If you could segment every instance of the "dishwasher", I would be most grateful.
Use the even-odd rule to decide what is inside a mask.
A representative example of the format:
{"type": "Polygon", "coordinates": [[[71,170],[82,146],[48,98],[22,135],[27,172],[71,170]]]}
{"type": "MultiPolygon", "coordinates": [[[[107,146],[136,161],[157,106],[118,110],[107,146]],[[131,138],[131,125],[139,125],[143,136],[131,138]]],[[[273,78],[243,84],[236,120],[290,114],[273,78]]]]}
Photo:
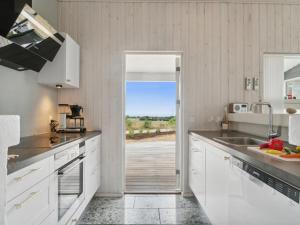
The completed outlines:
{"type": "Polygon", "coordinates": [[[248,163],[233,157],[231,161],[230,189],[228,202],[229,204],[229,214],[228,216],[230,225],[300,225],[300,219],[299,190],[291,185],[253,166],[248,163]]]}

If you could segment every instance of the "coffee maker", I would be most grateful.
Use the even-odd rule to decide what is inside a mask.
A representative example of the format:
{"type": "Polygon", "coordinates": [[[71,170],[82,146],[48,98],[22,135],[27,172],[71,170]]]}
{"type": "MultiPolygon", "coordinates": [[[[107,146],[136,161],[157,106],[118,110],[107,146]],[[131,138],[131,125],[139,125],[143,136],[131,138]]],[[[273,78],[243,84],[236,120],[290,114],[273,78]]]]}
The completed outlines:
{"type": "Polygon", "coordinates": [[[72,132],[81,133],[86,131],[86,129],[84,126],[84,118],[82,115],[83,111],[83,107],[78,105],[60,104],[59,105],[59,127],[57,131],[60,132],[72,132]]]}

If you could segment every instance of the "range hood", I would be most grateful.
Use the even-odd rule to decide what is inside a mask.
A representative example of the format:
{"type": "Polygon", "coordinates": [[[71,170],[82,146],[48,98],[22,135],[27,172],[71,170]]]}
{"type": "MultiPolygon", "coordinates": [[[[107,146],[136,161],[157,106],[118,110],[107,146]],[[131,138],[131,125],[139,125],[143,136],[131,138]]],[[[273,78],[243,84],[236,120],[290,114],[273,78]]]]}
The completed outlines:
{"type": "Polygon", "coordinates": [[[32,1],[26,0],[0,0],[0,7],[0,64],[17,70],[23,70],[30,69],[39,72],[48,60],[52,61],[65,39],[44,19],[39,15],[30,7],[32,1]]]}

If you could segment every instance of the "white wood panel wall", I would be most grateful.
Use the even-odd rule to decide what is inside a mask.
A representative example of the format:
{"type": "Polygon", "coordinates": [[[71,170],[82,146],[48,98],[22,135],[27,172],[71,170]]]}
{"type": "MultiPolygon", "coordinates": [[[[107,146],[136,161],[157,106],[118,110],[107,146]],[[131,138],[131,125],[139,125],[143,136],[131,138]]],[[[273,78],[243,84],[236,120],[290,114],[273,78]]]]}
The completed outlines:
{"type": "MultiPolygon", "coordinates": [[[[103,134],[102,191],[106,193],[122,193],[122,136],[121,132],[122,114],[122,54],[123,50],[183,51],[183,84],[185,133],[189,128],[210,129],[215,128],[215,122],[208,122],[211,116],[217,117],[222,115],[223,108],[227,103],[235,101],[257,101],[262,90],[245,92],[243,88],[245,76],[262,76],[263,66],[263,52],[300,52],[300,5],[291,3],[291,1],[281,1],[286,3],[261,3],[237,3],[233,1],[225,3],[215,2],[188,1],[183,2],[157,1],[132,1],[128,2],[116,1],[112,2],[102,1],[66,1],[59,1],[59,28],[74,37],[81,46],[81,86],[79,90],[61,90],[59,96],[59,102],[76,103],[84,105],[88,129],[102,128],[103,134]]],[[[184,147],[187,152],[187,135],[184,141],[184,147]]],[[[184,165],[188,162],[185,154],[184,165]]]]}

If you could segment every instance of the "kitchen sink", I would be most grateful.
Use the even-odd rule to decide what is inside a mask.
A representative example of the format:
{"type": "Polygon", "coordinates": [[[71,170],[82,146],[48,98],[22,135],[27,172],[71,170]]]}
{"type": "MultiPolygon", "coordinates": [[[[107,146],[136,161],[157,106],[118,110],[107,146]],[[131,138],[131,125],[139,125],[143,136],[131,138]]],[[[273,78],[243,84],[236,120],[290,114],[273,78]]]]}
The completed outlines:
{"type": "Polygon", "coordinates": [[[266,142],[266,141],[254,138],[248,137],[218,137],[213,139],[217,141],[226,144],[238,146],[257,146],[261,144],[266,142]]]}

